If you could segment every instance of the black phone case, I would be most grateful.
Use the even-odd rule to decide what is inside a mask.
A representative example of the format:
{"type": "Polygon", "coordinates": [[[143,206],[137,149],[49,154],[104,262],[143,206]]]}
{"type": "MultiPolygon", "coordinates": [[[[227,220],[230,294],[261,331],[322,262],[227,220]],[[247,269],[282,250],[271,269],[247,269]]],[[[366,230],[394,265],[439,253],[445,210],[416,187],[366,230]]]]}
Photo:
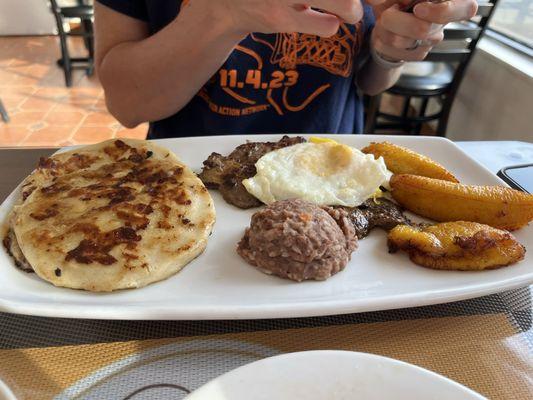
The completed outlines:
{"type": "Polygon", "coordinates": [[[530,193],[524,188],[517,182],[507,175],[506,171],[510,169],[513,169],[525,167],[529,167],[533,166],[533,164],[521,164],[523,165],[519,165],[511,166],[503,168],[499,171],[498,170],[497,176],[504,180],[508,185],[517,190],[524,191],[522,192],[530,193]]]}

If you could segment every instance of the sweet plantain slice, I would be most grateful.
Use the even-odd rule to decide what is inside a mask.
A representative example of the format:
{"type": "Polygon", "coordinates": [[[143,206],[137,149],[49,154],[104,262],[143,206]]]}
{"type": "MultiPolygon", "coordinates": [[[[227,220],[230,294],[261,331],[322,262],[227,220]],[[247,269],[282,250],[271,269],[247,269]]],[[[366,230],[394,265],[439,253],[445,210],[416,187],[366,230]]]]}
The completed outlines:
{"type": "Polygon", "coordinates": [[[388,237],[388,244],[390,252],[401,250],[406,251],[413,262],[422,266],[435,269],[456,270],[469,270],[473,271],[503,267],[517,262],[523,259],[525,254],[525,248],[508,232],[473,222],[458,221],[439,224],[427,227],[420,228],[404,225],[399,225],[390,231],[388,237]]]}
{"type": "Polygon", "coordinates": [[[441,165],[426,156],[419,154],[407,148],[393,144],[389,142],[383,142],[377,143],[373,142],[361,151],[367,154],[373,154],[376,159],[382,156],[387,167],[390,171],[396,174],[410,174],[422,176],[454,182],[458,182],[454,175],[441,165]]]}
{"type": "Polygon", "coordinates": [[[533,218],[533,196],[516,190],[500,186],[472,186],[419,176],[405,175],[395,175],[391,178],[390,183],[393,198],[403,207],[421,216],[441,222],[464,220],[482,223],[501,229],[514,230],[528,224],[533,218]]]}

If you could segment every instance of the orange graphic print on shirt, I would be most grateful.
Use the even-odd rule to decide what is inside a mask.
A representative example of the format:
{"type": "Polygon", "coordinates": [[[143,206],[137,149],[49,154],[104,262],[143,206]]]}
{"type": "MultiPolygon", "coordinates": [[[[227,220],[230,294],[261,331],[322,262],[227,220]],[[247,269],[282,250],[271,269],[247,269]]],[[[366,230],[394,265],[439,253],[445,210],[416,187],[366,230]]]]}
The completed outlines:
{"type": "Polygon", "coordinates": [[[361,47],[363,36],[362,23],[357,23],[354,34],[346,24],[342,24],[337,34],[329,38],[324,38],[314,35],[295,33],[282,33],[274,35],[252,34],[244,41],[235,47],[234,51],[240,53],[239,57],[251,57],[247,65],[254,64],[254,68],[242,69],[223,67],[198,94],[201,98],[205,100],[212,111],[219,114],[238,117],[264,111],[272,108],[280,115],[290,112],[297,112],[303,110],[323,93],[331,87],[331,83],[327,83],[327,78],[322,82],[306,79],[300,84],[301,72],[298,66],[309,66],[323,70],[334,76],[345,78],[350,78],[353,72],[354,60],[361,47]],[[230,97],[242,105],[238,107],[215,103],[209,94],[209,88],[216,84],[230,97]],[[293,103],[290,99],[293,90],[298,94],[299,102],[293,103]],[[271,55],[264,58],[266,54],[271,55]]]}
{"type": "Polygon", "coordinates": [[[325,69],[332,74],[346,77],[351,76],[354,56],[354,50],[359,47],[356,35],[352,34],[344,23],[337,34],[330,38],[321,38],[314,35],[293,33],[276,35],[276,43],[274,47],[271,62],[287,69],[294,69],[298,65],[309,65],[325,69]]]}

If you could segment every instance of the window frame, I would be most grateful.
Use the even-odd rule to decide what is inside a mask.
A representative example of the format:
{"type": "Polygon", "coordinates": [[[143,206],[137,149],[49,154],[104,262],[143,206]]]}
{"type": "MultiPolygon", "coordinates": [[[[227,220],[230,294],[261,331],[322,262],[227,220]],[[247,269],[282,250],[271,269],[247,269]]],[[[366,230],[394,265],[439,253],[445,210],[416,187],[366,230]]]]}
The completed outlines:
{"type": "MultiPolygon", "coordinates": [[[[491,26],[493,22],[494,18],[494,13],[495,15],[500,7],[501,9],[501,3],[504,1],[499,1],[496,6],[496,9],[493,10],[491,17],[490,17],[485,30],[486,35],[490,38],[497,41],[505,46],[526,56],[533,59],[533,47],[532,45],[521,40],[515,36],[510,35],[500,30],[496,27],[491,26]]],[[[479,3],[481,0],[475,0],[479,3]]]]}
{"type": "Polygon", "coordinates": [[[533,48],[517,39],[515,37],[511,37],[491,27],[487,27],[486,32],[485,30],[487,36],[501,43],[506,46],[511,48],[516,51],[521,53],[533,59],[533,48]]]}

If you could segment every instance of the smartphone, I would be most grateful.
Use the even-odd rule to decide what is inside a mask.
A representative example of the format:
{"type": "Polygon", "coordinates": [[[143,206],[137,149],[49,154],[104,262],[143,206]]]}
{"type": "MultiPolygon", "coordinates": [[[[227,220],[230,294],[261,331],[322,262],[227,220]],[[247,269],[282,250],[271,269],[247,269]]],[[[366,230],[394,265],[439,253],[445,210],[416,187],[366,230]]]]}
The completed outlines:
{"type": "Polygon", "coordinates": [[[519,165],[507,167],[500,170],[500,171],[496,174],[512,187],[518,190],[523,191],[527,193],[533,194],[533,164],[522,164],[524,165],[519,165]]]}

